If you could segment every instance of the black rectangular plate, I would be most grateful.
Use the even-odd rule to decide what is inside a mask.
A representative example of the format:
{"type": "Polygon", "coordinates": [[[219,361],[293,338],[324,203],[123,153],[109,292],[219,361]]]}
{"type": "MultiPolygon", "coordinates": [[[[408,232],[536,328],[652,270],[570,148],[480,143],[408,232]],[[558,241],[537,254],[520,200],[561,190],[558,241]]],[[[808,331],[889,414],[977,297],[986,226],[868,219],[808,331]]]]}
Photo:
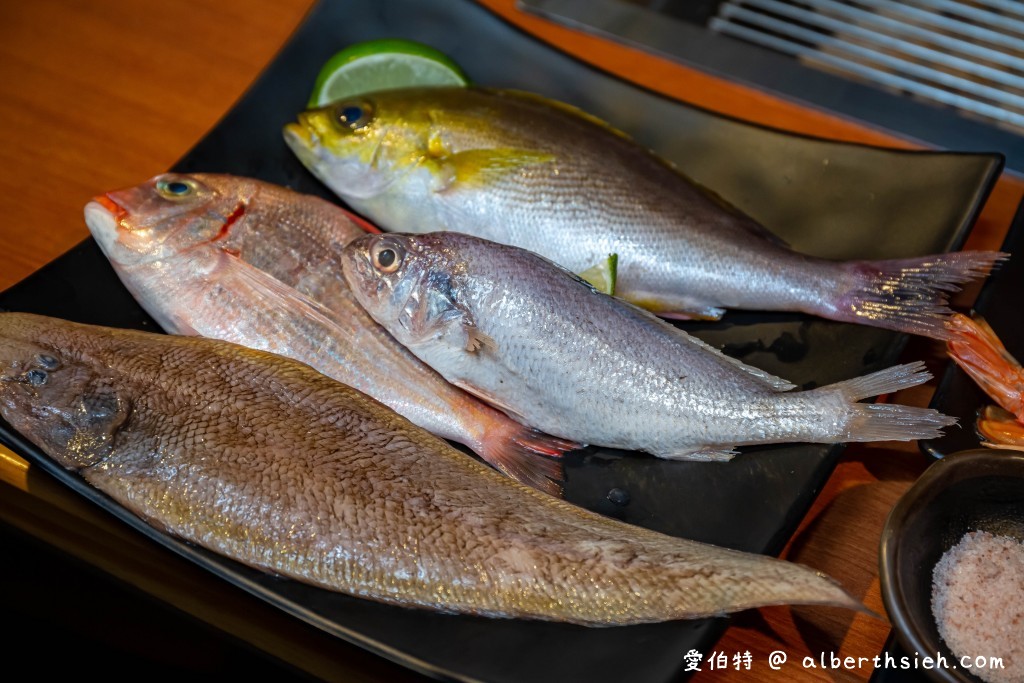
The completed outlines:
{"type": "MultiPolygon", "coordinates": [[[[522,33],[469,0],[326,0],[316,5],[298,31],[239,103],[174,168],[252,176],[325,197],[332,195],[304,169],[282,142],[281,128],[302,109],[319,68],[337,49],[371,38],[400,37],[426,42],[451,56],[476,83],[534,91],[574,104],[624,129],[769,227],[801,251],[832,258],[877,258],[919,255],[959,248],[1003,165],[1001,155],[893,151],[792,135],[711,114],[646,91],[583,64],[522,33]]],[[[639,683],[680,680],[689,649],[707,652],[728,625],[725,618],[599,629],[552,623],[461,617],[387,606],[271,577],[158,532],[53,463],[8,426],[0,424],[1,441],[143,534],[302,620],[418,671],[445,679],[503,681],[628,681],[639,683]]],[[[753,552],[778,554],[834,468],[842,446],[796,444],[747,449],[730,463],[675,463],[637,454],[590,449],[568,459],[567,498],[582,506],[663,532],[753,552]],[[628,504],[614,505],[606,496],[613,487],[628,492],[628,504]]],[[[895,364],[906,340],[903,335],[798,314],[730,313],[722,322],[682,326],[730,354],[806,387],[838,381],[895,364]]],[[[0,296],[0,308],[41,313],[89,323],[157,330],[125,290],[93,241],[87,240],[0,296]]]]}
{"type": "MultiPolygon", "coordinates": [[[[989,276],[979,292],[971,313],[981,316],[990,324],[1008,351],[1017,359],[1024,359],[1024,315],[1020,298],[1024,291],[1024,260],[1020,254],[1024,247],[1024,203],[1022,201],[1001,247],[1003,251],[1017,256],[1008,260],[989,276]]],[[[983,447],[974,427],[978,410],[995,403],[966,373],[950,360],[933,397],[931,407],[958,418],[959,428],[947,430],[942,438],[919,442],[922,450],[932,457],[941,458],[958,451],[983,447]]]]}

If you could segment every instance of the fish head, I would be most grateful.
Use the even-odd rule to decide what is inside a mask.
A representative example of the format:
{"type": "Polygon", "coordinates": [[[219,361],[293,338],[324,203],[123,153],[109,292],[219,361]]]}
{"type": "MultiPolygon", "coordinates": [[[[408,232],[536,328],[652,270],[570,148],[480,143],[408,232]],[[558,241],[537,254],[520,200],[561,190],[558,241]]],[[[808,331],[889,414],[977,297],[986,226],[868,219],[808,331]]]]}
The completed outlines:
{"type": "Polygon", "coordinates": [[[0,413],[15,429],[38,445],[66,468],[76,470],[96,464],[109,456],[115,434],[128,416],[130,402],[122,394],[111,372],[70,343],[74,336],[72,324],[43,317],[13,313],[0,313],[0,413]]]}
{"type": "Polygon", "coordinates": [[[93,236],[116,269],[157,263],[201,245],[215,243],[229,249],[231,232],[245,215],[247,206],[255,191],[255,183],[246,179],[208,174],[188,174],[169,173],[159,175],[140,185],[109,192],[95,198],[85,206],[85,220],[93,236]]]}
{"type": "Polygon", "coordinates": [[[459,268],[454,254],[435,247],[438,236],[452,233],[433,233],[422,235],[389,233],[361,237],[349,243],[343,250],[342,261],[344,275],[355,297],[367,312],[402,344],[411,348],[446,334],[450,327],[461,315],[457,292],[459,268]]]}
{"type": "Polygon", "coordinates": [[[370,200],[386,193],[397,183],[408,184],[411,179],[418,179],[431,186],[444,186],[447,172],[437,164],[439,139],[435,108],[417,99],[415,93],[400,90],[363,95],[300,112],[295,122],[286,125],[283,132],[285,141],[304,165],[325,184],[348,201],[370,200]]]}

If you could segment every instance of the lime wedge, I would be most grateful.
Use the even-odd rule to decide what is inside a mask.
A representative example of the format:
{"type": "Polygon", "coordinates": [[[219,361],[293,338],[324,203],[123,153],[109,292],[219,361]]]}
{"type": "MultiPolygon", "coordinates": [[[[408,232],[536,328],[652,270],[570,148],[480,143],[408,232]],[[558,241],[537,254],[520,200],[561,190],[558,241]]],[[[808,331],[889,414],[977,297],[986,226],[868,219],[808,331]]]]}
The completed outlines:
{"type": "Polygon", "coordinates": [[[443,53],[425,44],[403,39],[377,39],[354,44],[334,54],[322,67],[315,81],[313,91],[308,103],[310,107],[318,107],[334,101],[373,91],[420,86],[465,86],[470,82],[460,67],[443,53]]]}
{"type": "Polygon", "coordinates": [[[602,292],[613,296],[615,292],[617,273],[617,254],[613,253],[608,255],[606,261],[595,265],[579,274],[581,278],[587,281],[597,289],[602,292]]]}

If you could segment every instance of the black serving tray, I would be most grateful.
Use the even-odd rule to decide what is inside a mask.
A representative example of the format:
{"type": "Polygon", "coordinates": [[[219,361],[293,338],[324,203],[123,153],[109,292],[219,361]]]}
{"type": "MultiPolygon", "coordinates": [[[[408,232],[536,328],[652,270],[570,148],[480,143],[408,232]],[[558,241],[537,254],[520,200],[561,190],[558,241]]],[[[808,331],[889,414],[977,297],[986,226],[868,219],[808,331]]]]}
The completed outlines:
{"type": "MultiPolygon", "coordinates": [[[[206,136],[175,165],[175,170],[231,173],[252,176],[330,198],[331,194],[301,166],[284,144],[280,129],[303,107],[318,69],[334,52],[354,42],[385,36],[420,40],[449,54],[477,84],[530,90],[574,104],[622,128],[755,217],[801,251],[832,258],[905,257],[958,249],[1003,166],[1001,155],[894,151],[793,135],[717,116],[644,90],[588,66],[518,31],[484,8],[467,0],[322,0],[247,93],[206,136]]],[[[452,616],[383,605],[275,578],[160,533],[58,466],[5,424],[0,424],[0,441],[149,538],[304,621],[422,673],[442,679],[534,682],[575,680],[650,683],[683,679],[687,651],[708,652],[728,624],[727,618],[596,629],[565,624],[452,616]]],[[[730,463],[678,463],[632,453],[590,449],[568,457],[566,498],[587,508],[666,533],[758,553],[778,555],[833,469],[843,446],[796,444],[746,449],[730,463]]],[[[895,364],[906,340],[905,335],[798,315],[730,312],[721,322],[684,324],[684,328],[728,353],[806,387],[835,382],[895,364]]],[[[1,308],[41,313],[83,322],[155,330],[156,326],[127,293],[91,238],[0,295],[1,308]]]]}
{"type": "MultiPolygon", "coordinates": [[[[1024,222],[1024,201],[1019,206],[1001,249],[1013,255],[990,275],[980,290],[971,313],[984,317],[994,330],[1008,351],[1017,359],[1024,359],[1024,314],[1020,298],[1024,291],[1024,222]]],[[[959,428],[948,430],[942,438],[919,442],[922,449],[927,455],[938,458],[960,451],[983,447],[974,427],[978,410],[995,403],[956,363],[949,359],[948,365],[933,396],[931,406],[943,412],[958,418],[959,428]]]]}

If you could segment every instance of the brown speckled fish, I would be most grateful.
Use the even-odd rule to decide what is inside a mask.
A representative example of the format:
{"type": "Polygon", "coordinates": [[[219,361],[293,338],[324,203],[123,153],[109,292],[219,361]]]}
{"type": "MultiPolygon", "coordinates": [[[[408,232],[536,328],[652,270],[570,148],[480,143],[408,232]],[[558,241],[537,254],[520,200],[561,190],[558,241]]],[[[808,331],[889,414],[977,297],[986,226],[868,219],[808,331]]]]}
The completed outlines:
{"type": "Polygon", "coordinates": [[[452,385],[413,356],[363,311],[344,282],[340,261],[341,247],[365,232],[349,213],[322,199],[254,179],[222,174],[163,174],[137,186],[107,193],[86,205],[85,214],[88,227],[124,284],[166,332],[213,337],[293,357],[379,400],[432,433],[466,445],[505,473],[555,495],[560,491],[561,462],[551,458],[574,445],[523,426],[452,385]]]}
{"type": "Polygon", "coordinates": [[[19,313],[0,313],[0,414],[53,459],[159,529],[259,569],[351,595],[406,606],[480,615],[566,621],[590,625],[615,625],[699,617],[776,604],[822,604],[862,610],[862,605],[826,576],[798,564],[663,535],[592,513],[513,481],[421,429],[379,403],[295,361],[218,340],[109,329],[19,313]]]}

